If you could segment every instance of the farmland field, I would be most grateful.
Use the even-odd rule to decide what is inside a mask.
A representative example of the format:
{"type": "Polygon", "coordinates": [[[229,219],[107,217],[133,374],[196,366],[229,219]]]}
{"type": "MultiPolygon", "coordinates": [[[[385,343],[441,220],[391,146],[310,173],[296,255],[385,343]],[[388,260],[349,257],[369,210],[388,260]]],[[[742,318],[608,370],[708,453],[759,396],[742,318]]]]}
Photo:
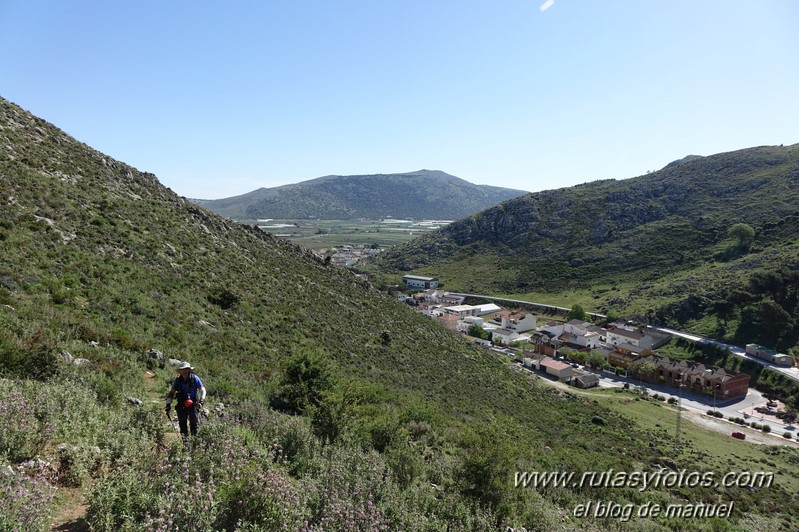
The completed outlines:
{"type": "Polygon", "coordinates": [[[448,223],[450,221],[415,220],[286,220],[269,219],[265,220],[238,220],[242,223],[258,225],[258,227],[275,235],[287,238],[293,242],[309,249],[319,251],[347,245],[353,246],[361,244],[367,247],[390,247],[405,242],[448,223]]]}

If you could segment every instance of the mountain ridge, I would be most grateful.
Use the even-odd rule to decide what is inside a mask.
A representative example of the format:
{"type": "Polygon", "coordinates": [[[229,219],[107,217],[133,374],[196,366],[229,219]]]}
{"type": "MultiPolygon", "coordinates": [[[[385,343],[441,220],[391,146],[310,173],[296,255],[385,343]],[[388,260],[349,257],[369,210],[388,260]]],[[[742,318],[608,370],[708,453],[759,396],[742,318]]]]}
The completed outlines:
{"type": "Polygon", "coordinates": [[[347,219],[360,218],[379,219],[389,217],[423,219],[458,219],[511,198],[528,193],[523,191],[487,185],[475,185],[439,170],[423,170],[411,172],[388,174],[348,175],[330,175],[296,183],[269,188],[263,187],[242,195],[214,200],[191,200],[220,215],[236,219],[257,219],[262,218],[285,219],[347,219]]]}

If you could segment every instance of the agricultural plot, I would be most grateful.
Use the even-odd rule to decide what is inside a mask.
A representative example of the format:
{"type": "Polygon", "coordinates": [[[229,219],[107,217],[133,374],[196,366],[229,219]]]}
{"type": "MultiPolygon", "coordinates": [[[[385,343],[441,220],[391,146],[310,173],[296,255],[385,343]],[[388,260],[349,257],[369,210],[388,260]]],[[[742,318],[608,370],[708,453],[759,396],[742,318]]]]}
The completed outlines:
{"type": "Polygon", "coordinates": [[[263,230],[288,239],[306,248],[318,251],[342,246],[389,247],[403,243],[425,233],[446,225],[450,221],[416,220],[241,220],[242,223],[254,224],[263,230]]]}

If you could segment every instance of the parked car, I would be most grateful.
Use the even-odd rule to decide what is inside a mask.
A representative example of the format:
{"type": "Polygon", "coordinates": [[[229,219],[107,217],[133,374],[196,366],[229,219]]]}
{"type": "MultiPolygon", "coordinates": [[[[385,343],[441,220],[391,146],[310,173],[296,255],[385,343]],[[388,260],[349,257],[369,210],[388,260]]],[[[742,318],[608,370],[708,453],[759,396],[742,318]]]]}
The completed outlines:
{"type": "Polygon", "coordinates": [[[732,437],[739,439],[744,440],[746,437],[745,433],[735,431],[737,432],[732,432],[732,437]]]}

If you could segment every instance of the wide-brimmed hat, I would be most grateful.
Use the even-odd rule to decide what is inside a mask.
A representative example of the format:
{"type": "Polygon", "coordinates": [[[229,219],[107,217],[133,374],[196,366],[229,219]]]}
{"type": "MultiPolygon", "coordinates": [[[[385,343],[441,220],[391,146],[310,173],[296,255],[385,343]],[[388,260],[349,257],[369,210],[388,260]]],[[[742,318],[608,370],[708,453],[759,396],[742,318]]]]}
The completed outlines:
{"type": "Polygon", "coordinates": [[[187,369],[191,370],[195,369],[187,362],[183,362],[175,369],[180,370],[187,369]]]}

